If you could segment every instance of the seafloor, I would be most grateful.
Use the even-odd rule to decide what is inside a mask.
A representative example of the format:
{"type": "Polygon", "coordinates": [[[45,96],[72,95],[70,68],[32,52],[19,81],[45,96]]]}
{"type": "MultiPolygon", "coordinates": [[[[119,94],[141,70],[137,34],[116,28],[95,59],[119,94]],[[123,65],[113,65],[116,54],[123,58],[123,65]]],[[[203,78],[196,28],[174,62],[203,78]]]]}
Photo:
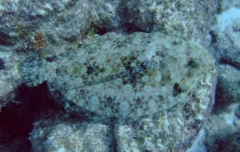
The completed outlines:
{"type": "Polygon", "coordinates": [[[43,0],[39,1],[21,0],[0,0],[0,151],[5,152],[50,152],[78,151],[89,152],[97,151],[102,152],[114,151],[125,152],[159,152],[164,151],[213,152],[223,151],[232,152],[240,151],[240,14],[240,0],[111,0],[43,0]]]}

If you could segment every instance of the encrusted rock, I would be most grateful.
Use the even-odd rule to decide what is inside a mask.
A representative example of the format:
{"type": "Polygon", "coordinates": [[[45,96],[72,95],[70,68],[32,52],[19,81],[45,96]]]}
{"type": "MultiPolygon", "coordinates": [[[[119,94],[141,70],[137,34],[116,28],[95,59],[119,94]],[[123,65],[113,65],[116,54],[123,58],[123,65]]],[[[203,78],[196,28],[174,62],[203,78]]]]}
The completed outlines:
{"type": "Polygon", "coordinates": [[[32,143],[35,152],[59,152],[76,151],[80,152],[81,151],[87,152],[96,151],[101,152],[110,151],[111,135],[108,126],[101,124],[81,123],[77,120],[70,119],[69,121],[64,120],[60,121],[59,120],[51,121],[41,121],[35,122],[33,132],[32,130],[30,139],[32,143]]]}
{"type": "Polygon", "coordinates": [[[191,39],[202,42],[200,43],[208,46],[210,38],[208,35],[208,30],[210,26],[213,21],[214,14],[217,6],[216,0],[201,1],[175,0],[124,0],[120,6],[119,13],[123,20],[122,23],[128,30],[137,31],[141,30],[150,32],[155,31],[159,31],[174,34],[181,35],[188,39],[191,39]]]}
{"type": "MultiPolygon", "coordinates": [[[[211,50],[213,53],[216,60],[222,64],[228,64],[233,66],[239,69],[240,71],[240,41],[239,43],[240,35],[240,31],[239,33],[240,25],[240,16],[238,15],[240,12],[240,3],[238,2],[239,3],[232,6],[231,7],[231,8],[225,10],[216,16],[215,22],[211,32],[210,32],[212,36],[212,45],[213,49],[211,50]]],[[[224,5],[220,3],[220,7],[224,7],[224,5]]],[[[232,4],[228,1],[224,2],[227,3],[232,4]]]]}
{"type": "Polygon", "coordinates": [[[222,105],[228,105],[232,103],[240,103],[240,71],[233,67],[229,65],[219,65],[217,69],[218,73],[218,81],[216,94],[217,98],[217,104],[218,106],[222,105]]]}

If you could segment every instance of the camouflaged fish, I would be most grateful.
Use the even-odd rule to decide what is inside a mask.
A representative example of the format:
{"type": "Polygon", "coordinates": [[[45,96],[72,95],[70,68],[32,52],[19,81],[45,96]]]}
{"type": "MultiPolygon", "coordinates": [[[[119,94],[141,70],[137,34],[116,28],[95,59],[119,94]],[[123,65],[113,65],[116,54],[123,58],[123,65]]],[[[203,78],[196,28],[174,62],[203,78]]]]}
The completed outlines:
{"type": "Polygon", "coordinates": [[[214,65],[214,62],[210,55],[200,46],[173,36],[168,36],[158,33],[153,33],[149,34],[143,33],[135,33],[127,36],[112,34],[107,34],[85,42],[79,49],[73,50],[54,57],[50,60],[42,58],[34,57],[27,58],[24,62],[19,65],[19,71],[24,83],[30,87],[36,86],[46,80],[51,90],[58,90],[67,101],[75,104],[79,109],[83,109],[105,117],[112,117],[135,120],[143,116],[148,116],[163,110],[170,108],[179,103],[185,102],[190,95],[191,97],[191,91],[196,88],[198,83],[206,74],[210,72],[214,65]]]}

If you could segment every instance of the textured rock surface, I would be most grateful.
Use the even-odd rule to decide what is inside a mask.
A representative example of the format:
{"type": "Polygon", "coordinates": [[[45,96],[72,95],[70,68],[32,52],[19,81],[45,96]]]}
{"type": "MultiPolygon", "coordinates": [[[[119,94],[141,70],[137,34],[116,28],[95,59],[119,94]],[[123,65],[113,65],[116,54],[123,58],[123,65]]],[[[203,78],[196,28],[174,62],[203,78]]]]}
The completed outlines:
{"type": "Polygon", "coordinates": [[[2,47],[0,47],[0,108],[4,106],[9,102],[14,101],[15,94],[14,89],[19,85],[20,79],[19,73],[18,73],[17,69],[17,65],[22,59],[22,57],[18,56],[14,52],[10,51],[6,48],[2,47]]]}
{"type": "Polygon", "coordinates": [[[216,100],[218,106],[224,107],[224,105],[228,105],[232,103],[240,103],[240,71],[233,67],[229,65],[221,65],[217,67],[218,75],[218,81],[216,93],[217,98],[217,102],[216,100]]]}
{"type": "Polygon", "coordinates": [[[214,113],[209,117],[209,121],[206,124],[204,128],[206,131],[206,136],[205,143],[208,150],[209,151],[239,151],[240,144],[239,141],[240,133],[239,135],[240,125],[240,104],[238,103],[233,103],[223,106],[222,105],[221,113],[214,113]]]}
{"type": "MultiPolygon", "coordinates": [[[[239,32],[240,26],[240,16],[238,15],[240,12],[240,6],[239,8],[240,3],[238,1],[238,3],[225,10],[216,16],[216,21],[212,29],[211,36],[212,34],[212,44],[214,48],[212,51],[215,57],[220,63],[225,64],[229,64],[239,69],[240,69],[240,41],[239,43],[240,35],[240,30],[239,32]]],[[[221,5],[218,7],[224,7],[223,3],[218,4],[221,5]]]]}
{"type": "Polygon", "coordinates": [[[71,119],[70,121],[61,121],[57,120],[53,121],[42,121],[34,123],[34,129],[31,133],[31,137],[30,139],[32,143],[35,152],[50,152],[48,151],[55,152],[75,151],[82,152],[80,151],[89,152],[95,151],[98,152],[102,152],[111,151],[111,146],[110,146],[112,138],[111,137],[108,126],[99,124],[84,123],[80,123],[79,120],[75,120],[75,121],[71,119]]]}
{"type": "Polygon", "coordinates": [[[90,11],[88,1],[86,0],[77,1],[73,0],[62,0],[58,1],[50,0],[51,1],[46,0],[40,1],[13,0],[9,1],[1,1],[0,4],[1,8],[0,9],[0,44],[13,46],[17,45],[14,50],[22,51],[26,51],[37,50],[39,49],[34,47],[34,35],[38,32],[43,33],[46,37],[47,43],[40,49],[47,54],[52,54],[61,52],[67,48],[76,45],[72,42],[75,42],[85,36],[89,27],[89,20],[91,19],[89,11],[90,11]],[[58,45],[61,44],[61,47],[58,45]]]}
{"type": "Polygon", "coordinates": [[[41,59],[34,57],[27,58],[24,62],[19,65],[19,71],[24,82],[30,87],[38,85],[46,80],[53,94],[59,90],[66,100],[66,109],[80,113],[81,109],[76,111],[76,107],[78,106],[83,109],[105,117],[114,117],[129,120],[136,120],[142,116],[148,116],[163,110],[168,109],[179,103],[185,103],[191,95],[192,90],[196,89],[197,83],[209,76],[208,84],[212,84],[212,74],[214,67],[214,62],[210,55],[200,46],[190,42],[187,42],[176,37],[168,36],[158,33],[147,34],[141,33],[136,33],[126,36],[111,34],[96,38],[83,44],[78,50],[69,51],[64,54],[48,59],[41,59]],[[70,107],[68,101],[72,101],[77,106],[70,107]]]}
{"type": "Polygon", "coordinates": [[[219,13],[221,13],[235,6],[238,7],[239,7],[239,1],[237,0],[222,0],[218,2],[218,7],[219,11],[218,9],[219,13]]]}
{"type": "Polygon", "coordinates": [[[123,25],[131,27],[135,30],[140,29],[144,31],[159,31],[177,35],[181,34],[183,37],[201,42],[202,44],[207,45],[209,42],[208,30],[213,20],[214,15],[216,7],[216,0],[193,1],[183,0],[131,0],[129,1],[122,1],[122,3],[126,3],[126,5],[122,5],[123,9],[120,9],[120,17],[122,14],[123,21],[123,25]]]}
{"type": "Polygon", "coordinates": [[[126,4],[122,4],[120,0],[111,0],[113,1],[105,0],[100,0],[102,1],[96,0],[91,0],[90,3],[90,7],[92,18],[92,23],[95,27],[103,30],[104,31],[117,31],[122,29],[120,28],[122,20],[124,20],[124,18],[122,19],[119,15],[119,8],[121,5],[125,5],[126,4]]]}

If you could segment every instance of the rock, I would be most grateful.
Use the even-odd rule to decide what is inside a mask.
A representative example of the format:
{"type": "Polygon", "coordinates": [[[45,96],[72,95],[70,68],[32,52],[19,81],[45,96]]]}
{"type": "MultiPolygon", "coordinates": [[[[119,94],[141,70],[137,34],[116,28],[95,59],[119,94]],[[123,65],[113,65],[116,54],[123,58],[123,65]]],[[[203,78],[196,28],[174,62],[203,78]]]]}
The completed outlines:
{"type": "Polygon", "coordinates": [[[129,1],[122,1],[119,12],[122,19],[123,30],[125,27],[129,31],[145,31],[149,32],[158,31],[169,34],[177,35],[181,35],[186,38],[198,41],[203,45],[208,46],[210,39],[208,33],[210,26],[213,21],[214,14],[216,9],[216,0],[204,1],[198,1],[176,0],[174,1],[164,0],[159,1],[155,0],[131,0],[129,1]]]}
{"type": "Polygon", "coordinates": [[[216,110],[220,112],[227,106],[233,103],[239,103],[240,101],[240,71],[233,67],[229,65],[219,65],[217,69],[218,73],[218,81],[216,91],[216,101],[215,110],[216,110]]]}
{"type": "Polygon", "coordinates": [[[0,44],[9,46],[14,45],[19,45],[14,49],[17,50],[26,51],[26,48],[23,46],[27,46],[28,51],[40,50],[47,54],[56,54],[60,52],[62,48],[66,47],[75,46],[74,42],[81,40],[85,37],[90,25],[91,17],[89,12],[89,8],[88,1],[86,0],[77,1],[73,0],[61,0],[57,2],[52,0],[50,1],[20,1],[12,0],[10,1],[1,1],[0,4],[1,8],[0,9],[0,44]],[[34,38],[35,34],[40,32],[46,36],[46,45],[40,49],[35,47],[34,42],[34,38]],[[59,49],[59,44],[62,46],[59,49]]]}
{"type": "Polygon", "coordinates": [[[52,152],[79,151],[89,152],[96,151],[103,152],[111,150],[110,144],[112,139],[109,130],[108,126],[101,124],[82,123],[77,120],[70,119],[69,121],[65,120],[60,120],[56,119],[55,121],[49,121],[45,120],[35,122],[33,131],[31,133],[30,139],[32,143],[35,152],[47,152],[52,151],[52,152]]]}
{"type": "Polygon", "coordinates": [[[240,128],[240,121],[239,117],[236,116],[236,114],[239,110],[240,103],[233,103],[222,108],[222,112],[220,113],[213,113],[209,118],[209,120],[204,127],[206,131],[206,136],[205,143],[208,150],[209,151],[239,151],[239,138],[240,136],[239,132],[240,128]]]}
{"type": "Polygon", "coordinates": [[[0,47],[0,89],[0,108],[4,106],[9,102],[14,102],[15,93],[15,89],[20,83],[21,79],[18,72],[17,71],[17,64],[24,58],[21,56],[17,56],[15,52],[9,50],[8,48],[0,47]]]}
{"type": "MultiPolygon", "coordinates": [[[[212,42],[211,42],[213,47],[212,52],[219,63],[224,64],[228,64],[240,69],[240,41],[239,43],[240,36],[239,32],[240,26],[240,19],[239,15],[240,11],[239,3],[238,3],[228,8],[230,9],[224,9],[221,13],[216,16],[216,21],[213,27],[212,26],[212,31],[210,32],[212,36],[212,42]]],[[[218,4],[221,5],[218,7],[224,7],[223,3],[218,4]]]]}
{"type": "Polygon", "coordinates": [[[111,0],[113,1],[104,0],[98,1],[100,0],[92,0],[90,3],[90,11],[92,18],[92,26],[98,29],[94,29],[96,30],[102,30],[102,32],[112,31],[116,31],[121,30],[120,28],[122,20],[121,19],[119,15],[119,9],[120,5],[122,5],[120,0],[111,0]]]}

